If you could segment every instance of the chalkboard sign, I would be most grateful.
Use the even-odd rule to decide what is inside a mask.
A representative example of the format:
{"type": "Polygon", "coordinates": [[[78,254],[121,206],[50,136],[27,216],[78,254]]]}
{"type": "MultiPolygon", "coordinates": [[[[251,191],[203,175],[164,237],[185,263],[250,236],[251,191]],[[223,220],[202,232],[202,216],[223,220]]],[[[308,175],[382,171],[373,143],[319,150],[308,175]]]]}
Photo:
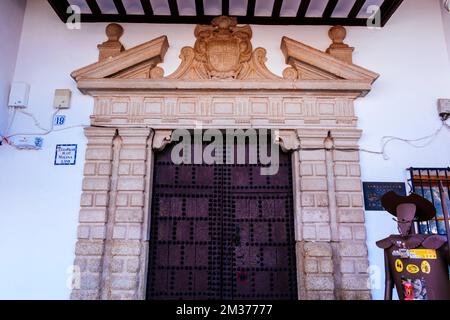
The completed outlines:
{"type": "Polygon", "coordinates": [[[401,182],[363,182],[363,190],[364,194],[365,210],[370,211],[383,211],[385,210],[382,205],[380,200],[383,195],[389,191],[393,191],[402,196],[406,196],[406,191],[405,184],[401,182]]]}

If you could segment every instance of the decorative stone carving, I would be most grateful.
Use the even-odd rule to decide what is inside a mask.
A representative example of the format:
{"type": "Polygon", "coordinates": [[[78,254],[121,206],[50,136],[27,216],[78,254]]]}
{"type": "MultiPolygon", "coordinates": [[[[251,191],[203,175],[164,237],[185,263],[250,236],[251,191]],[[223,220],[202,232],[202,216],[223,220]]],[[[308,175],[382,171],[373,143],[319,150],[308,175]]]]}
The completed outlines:
{"type": "Polygon", "coordinates": [[[171,75],[167,78],[174,79],[196,80],[201,79],[277,79],[280,78],[270,72],[265,66],[266,56],[266,50],[259,48],[252,52],[252,43],[251,45],[252,31],[250,26],[237,26],[237,18],[221,16],[214,19],[211,25],[198,25],[195,30],[195,37],[197,38],[194,48],[188,47],[184,47],[181,52],[182,65],[171,75]]]}
{"type": "Polygon", "coordinates": [[[162,151],[165,147],[167,145],[172,142],[171,141],[172,133],[173,130],[155,130],[153,140],[152,148],[156,151],[162,151]]]}
{"type": "MultiPolygon", "coordinates": [[[[83,79],[108,79],[112,78],[129,79],[159,79],[163,77],[163,70],[156,65],[162,62],[169,46],[168,41],[166,36],[162,36],[143,44],[127,50],[103,60],[73,72],[71,76],[78,82],[83,79]]],[[[102,47],[98,47],[102,51],[102,47]]]]}
{"type": "Polygon", "coordinates": [[[346,38],[347,33],[345,28],[341,26],[333,26],[329,31],[329,36],[332,41],[332,43],[326,51],[329,54],[343,61],[348,63],[352,63],[352,56],[354,48],[344,43],[344,39],[346,38]]]}
{"type": "Polygon", "coordinates": [[[282,37],[281,49],[286,59],[286,63],[290,65],[283,73],[283,77],[288,80],[298,79],[303,81],[308,80],[355,80],[359,82],[373,83],[379,76],[379,75],[366,69],[353,64],[349,59],[342,56],[341,51],[350,49],[342,42],[345,35],[345,30],[342,26],[330,29],[330,36],[336,42],[334,47],[330,49],[333,54],[325,53],[287,37],[282,37]]]}
{"type": "Polygon", "coordinates": [[[119,24],[113,23],[106,26],[106,33],[108,40],[102,44],[98,45],[99,53],[99,61],[102,61],[112,57],[116,56],[126,49],[119,40],[124,32],[123,28],[119,24]]]}
{"type": "Polygon", "coordinates": [[[285,152],[297,151],[300,146],[300,141],[296,130],[276,130],[275,133],[275,143],[280,145],[281,149],[285,152]]]}
{"type": "MultiPolygon", "coordinates": [[[[157,64],[162,61],[168,46],[167,38],[163,36],[76,71],[72,75],[77,82],[79,90],[96,98],[91,125],[103,127],[85,130],[89,139],[87,151],[76,259],[81,271],[81,287],[73,292],[72,299],[90,298],[132,299],[145,297],[149,226],[149,206],[152,196],[153,152],[161,150],[170,143],[174,129],[213,128],[224,129],[233,128],[278,129],[275,140],[285,151],[292,151],[293,162],[294,206],[299,294],[301,299],[370,299],[370,290],[366,289],[368,264],[358,152],[339,151],[338,148],[357,150],[360,136],[354,111],[353,101],[369,92],[377,74],[286,37],[282,39],[281,47],[289,65],[280,79],[265,67],[266,53],[262,47],[252,51],[250,26],[237,27],[235,19],[220,17],[210,26],[199,26],[196,30],[197,43],[194,48],[186,47],[181,50],[182,63],[176,72],[166,78],[157,64]],[[96,261],[103,261],[98,268],[84,267],[96,261]],[[334,148],[324,140],[332,136],[334,148]]],[[[337,46],[343,38],[342,29],[330,31],[337,46]]]]}

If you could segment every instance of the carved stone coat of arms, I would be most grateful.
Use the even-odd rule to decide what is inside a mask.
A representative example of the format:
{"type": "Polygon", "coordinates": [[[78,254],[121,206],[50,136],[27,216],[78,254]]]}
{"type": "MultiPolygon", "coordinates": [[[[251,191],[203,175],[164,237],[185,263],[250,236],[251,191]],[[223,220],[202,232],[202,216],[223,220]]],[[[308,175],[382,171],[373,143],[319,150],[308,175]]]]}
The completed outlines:
{"type": "Polygon", "coordinates": [[[240,71],[243,63],[250,60],[252,53],[252,46],[250,40],[252,36],[252,32],[249,26],[238,27],[236,18],[233,18],[221,16],[216,18],[212,21],[212,25],[200,25],[196,27],[195,34],[197,39],[195,46],[196,60],[205,64],[207,73],[210,78],[225,79],[231,79],[236,78],[240,71]]]}

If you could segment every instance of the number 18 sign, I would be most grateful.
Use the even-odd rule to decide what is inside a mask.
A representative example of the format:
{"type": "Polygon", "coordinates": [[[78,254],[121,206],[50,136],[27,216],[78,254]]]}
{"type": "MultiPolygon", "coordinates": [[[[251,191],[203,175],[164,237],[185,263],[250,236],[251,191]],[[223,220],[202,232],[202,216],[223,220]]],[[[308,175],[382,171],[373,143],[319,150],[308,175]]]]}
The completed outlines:
{"type": "Polygon", "coordinates": [[[75,165],[76,163],[77,149],[77,145],[75,144],[58,144],[60,145],[56,145],[55,160],[54,165],[75,165]]]}

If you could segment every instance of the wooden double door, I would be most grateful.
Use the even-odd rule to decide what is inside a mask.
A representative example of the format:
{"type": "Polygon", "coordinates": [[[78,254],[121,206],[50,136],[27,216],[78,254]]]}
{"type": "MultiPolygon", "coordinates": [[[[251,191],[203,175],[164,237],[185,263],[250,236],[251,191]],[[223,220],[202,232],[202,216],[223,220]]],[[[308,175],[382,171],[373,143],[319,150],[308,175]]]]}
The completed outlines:
{"type": "Polygon", "coordinates": [[[147,292],[147,299],[175,299],[196,300],[217,299],[234,300],[297,299],[296,264],[293,209],[292,172],[290,155],[279,151],[279,169],[276,175],[261,175],[261,164],[187,164],[175,165],[171,160],[172,144],[155,156],[151,212],[151,236],[149,246],[149,256],[147,292]]]}

